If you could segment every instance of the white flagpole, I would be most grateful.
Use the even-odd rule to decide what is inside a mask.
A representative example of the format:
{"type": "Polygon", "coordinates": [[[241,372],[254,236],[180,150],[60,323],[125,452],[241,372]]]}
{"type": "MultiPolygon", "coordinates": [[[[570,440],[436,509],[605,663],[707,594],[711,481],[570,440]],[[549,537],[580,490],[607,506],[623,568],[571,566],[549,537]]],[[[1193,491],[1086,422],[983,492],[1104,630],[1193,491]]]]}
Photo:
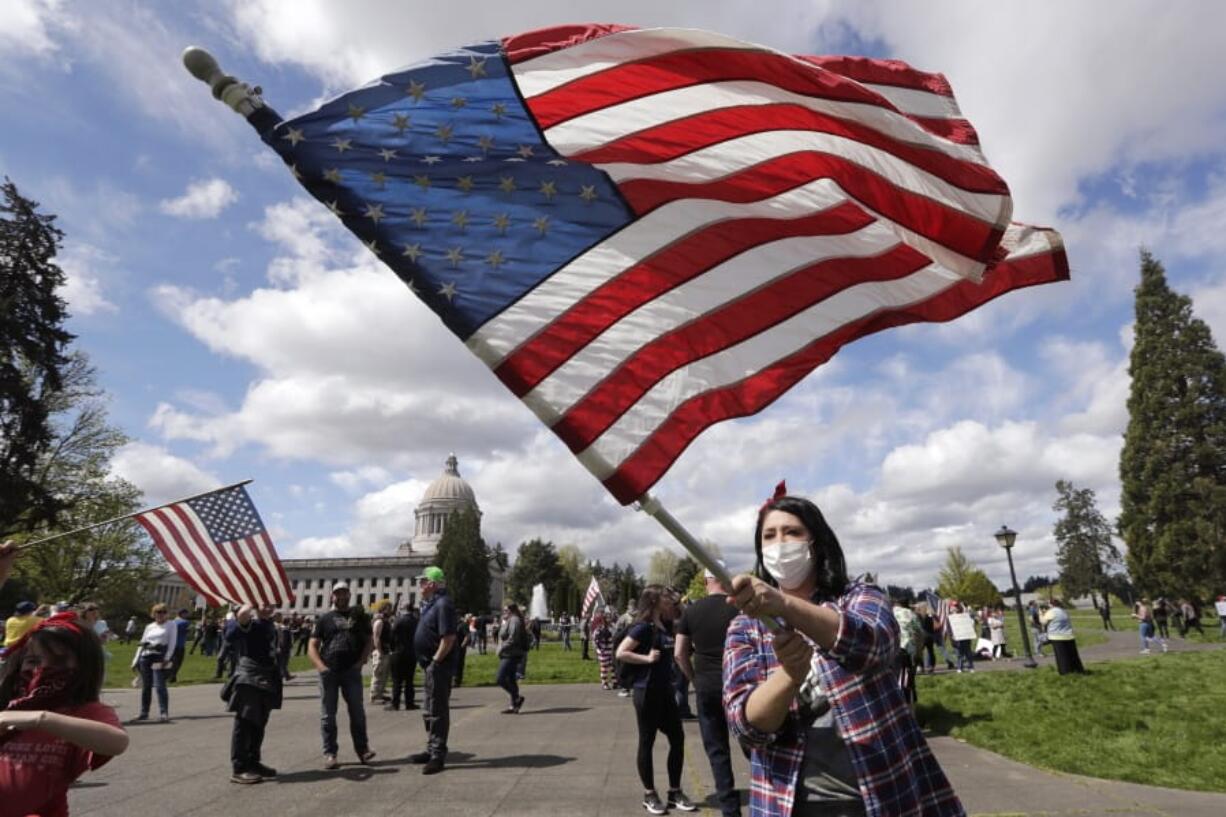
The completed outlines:
{"type": "Polygon", "coordinates": [[[89,525],[20,545],[15,549],[20,551],[30,547],[118,522],[168,506],[184,502],[234,487],[242,486],[251,483],[252,478],[186,497],[162,504],[89,525]]]}
{"type": "MultiPolygon", "coordinates": [[[[732,577],[723,565],[651,494],[645,493],[637,502],[638,509],[652,516],[704,567],[726,587],[732,588],[732,577]]],[[[774,618],[758,616],[772,633],[787,629],[786,623],[774,618]]]]}

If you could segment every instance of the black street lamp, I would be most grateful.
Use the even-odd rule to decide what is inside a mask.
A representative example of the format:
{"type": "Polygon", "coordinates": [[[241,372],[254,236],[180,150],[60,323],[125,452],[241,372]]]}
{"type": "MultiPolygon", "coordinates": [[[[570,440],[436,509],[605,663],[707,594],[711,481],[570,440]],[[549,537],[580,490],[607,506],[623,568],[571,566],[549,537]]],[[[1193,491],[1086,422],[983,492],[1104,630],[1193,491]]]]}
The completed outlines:
{"type": "Polygon", "coordinates": [[[999,545],[1005,549],[1008,560],[1020,629],[1025,655],[1025,660],[1022,665],[1028,668],[1036,668],[1037,664],[1032,656],[1028,634],[1028,630],[1022,606],[1020,589],[1017,582],[1011,552],[1016,539],[1017,533],[1003,525],[994,535],[999,545]]]}

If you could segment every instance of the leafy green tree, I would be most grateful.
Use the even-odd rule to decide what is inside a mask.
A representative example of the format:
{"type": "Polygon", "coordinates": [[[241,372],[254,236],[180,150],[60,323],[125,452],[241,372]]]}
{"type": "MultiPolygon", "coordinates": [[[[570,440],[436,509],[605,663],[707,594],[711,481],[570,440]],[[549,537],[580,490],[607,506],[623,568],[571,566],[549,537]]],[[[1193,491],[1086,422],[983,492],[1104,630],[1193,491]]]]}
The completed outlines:
{"type": "Polygon", "coordinates": [[[960,547],[954,546],[947,549],[947,559],[939,574],[938,594],[943,598],[953,598],[972,606],[998,605],[1001,601],[1000,593],[983,571],[975,567],[962,552],[960,547]]]}
{"type": "Polygon", "coordinates": [[[539,583],[544,585],[547,596],[563,574],[559,564],[557,551],[552,543],[536,538],[520,544],[516,558],[508,577],[508,595],[520,605],[526,605],[530,602],[534,585],[539,583]]]}
{"type": "Polygon", "coordinates": [[[50,400],[62,389],[64,369],[68,365],[67,347],[74,337],[63,328],[67,315],[66,304],[56,291],[65,283],[65,275],[54,261],[64,234],[54,226],[55,216],[38,213],[38,203],[23,197],[7,177],[0,187],[0,323],[0,538],[53,521],[65,504],[37,479],[38,464],[53,443],[50,400]]]}
{"type": "Polygon", "coordinates": [[[708,595],[704,573],[700,571],[692,577],[685,590],[685,594],[693,601],[704,598],[708,595]]]}
{"type": "Polygon", "coordinates": [[[646,574],[648,583],[672,586],[681,558],[674,552],[666,548],[659,548],[651,553],[646,574]]]}
{"type": "Polygon", "coordinates": [[[703,580],[703,567],[688,554],[680,558],[674,573],[671,584],[675,587],[683,589],[688,588],[696,576],[701,583],[703,580]]]}
{"type": "Polygon", "coordinates": [[[1121,557],[1112,540],[1111,526],[1097,508],[1094,491],[1090,489],[1078,489],[1069,481],[1061,480],[1056,483],[1058,498],[1052,508],[1061,515],[1055,525],[1054,534],[1058,544],[1056,556],[1060,571],[1060,583],[1065,593],[1074,599],[1089,594],[1104,594],[1109,593],[1107,579],[1110,568],[1120,563],[1121,557]]]}
{"type": "Polygon", "coordinates": [[[1169,289],[1163,267],[1148,251],[1141,251],[1141,281],[1135,291],[1135,340],[1130,359],[1129,422],[1120,459],[1121,495],[1120,534],[1127,545],[1127,567],[1139,590],[1152,594],[1212,596],[1226,583],[1226,434],[1226,359],[1219,351],[1205,322],[1193,316],[1191,299],[1169,289]]]}
{"type": "Polygon", "coordinates": [[[464,508],[451,514],[437,548],[437,563],[447,577],[447,587],[458,609],[467,612],[482,612],[489,609],[490,566],[492,555],[480,535],[479,519],[475,510],[464,508]]]}

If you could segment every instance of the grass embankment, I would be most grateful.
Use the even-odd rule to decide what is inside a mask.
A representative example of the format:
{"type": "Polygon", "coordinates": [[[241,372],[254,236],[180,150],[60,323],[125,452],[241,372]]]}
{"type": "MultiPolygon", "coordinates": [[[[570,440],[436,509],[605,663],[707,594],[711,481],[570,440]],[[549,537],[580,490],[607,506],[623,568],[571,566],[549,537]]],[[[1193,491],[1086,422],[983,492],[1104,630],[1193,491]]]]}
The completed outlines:
{"type": "Polygon", "coordinates": [[[1159,655],[1088,665],[1089,675],[1059,676],[1051,666],[1037,670],[919,678],[920,723],[937,734],[947,734],[1028,764],[1058,771],[1184,789],[1226,791],[1226,654],[1226,650],[1196,653],[1159,655]]]}
{"type": "MultiPolygon", "coordinates": [[[[563,650],[560,643],[547,641],[529,655],[527,678],[520,683],[535,684],[599,682],[599,671],[594,646],[589,652],[591,660],[582,662],[579,638],[574,638],[574,650],[568,652],[563,650]]],[[[106,646],[111,655],[105,686],[117,687],[130,685],[134,674],[129,668],[137,645],[112,642],[106,646]]],[[[464,686],[480,686],[493,685],[498,663],[491,644],[490,652],[480,656],[474,648],[467,652],[464,686]]],[[[198,653],[186,656],[178,677],[178,686],[212,682],[216,667],[216,657],[205,658],[198,653]]],[[[314,671],[305,655],[291,658],[290,673],[314,671]]],[[[419,672],[416,683],[421,684],[421,676],[419,672]]]]}

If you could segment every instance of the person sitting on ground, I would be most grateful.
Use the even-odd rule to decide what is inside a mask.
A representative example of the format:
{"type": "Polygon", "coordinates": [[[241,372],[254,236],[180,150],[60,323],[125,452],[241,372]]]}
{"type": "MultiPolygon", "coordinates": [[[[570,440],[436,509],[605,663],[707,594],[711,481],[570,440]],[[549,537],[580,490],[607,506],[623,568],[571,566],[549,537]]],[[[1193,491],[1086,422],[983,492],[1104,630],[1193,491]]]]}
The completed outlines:
{"type": "Polygon", "coordinates": [[[126,750],[129,740],[112,708],[98,701],[105,673],[101,641],[70,611],[43,620],[11,649],[0,676],[0,810],[3,814],[63,816],[68,815],[67,788],[85,772],[97,769],[126,750]]]}
{"type": "Polygon", "coordinates": [[[742,611],[729,630],[723,664],[724,703],[731,731],[751,752],[751,813],[756,817],[808,817],[812,815],[843,815],[941,817],[966,813],[925,739],[892,671],[900,634],[887,597],[877,586],[848,578],[841,546],[817,507],[807,499],[786,495],[783,484],[758,513],[754,542],[756,557],[755,576],[735,576],[730,599],[742,611]],[[788,626],[784,630],[766,626],[765,619],[788,626]]]}

